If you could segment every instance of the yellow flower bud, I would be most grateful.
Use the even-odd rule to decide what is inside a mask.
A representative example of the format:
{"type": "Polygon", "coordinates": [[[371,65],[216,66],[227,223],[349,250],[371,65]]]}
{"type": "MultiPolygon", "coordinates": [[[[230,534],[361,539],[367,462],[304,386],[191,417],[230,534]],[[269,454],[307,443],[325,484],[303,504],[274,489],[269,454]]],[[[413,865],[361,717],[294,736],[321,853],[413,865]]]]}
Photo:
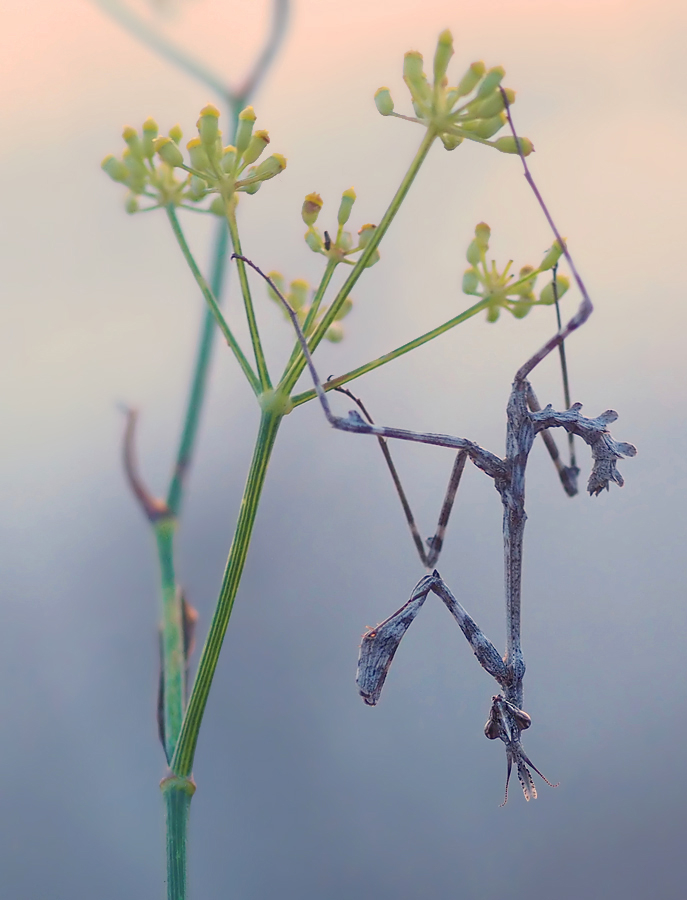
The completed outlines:
{"type": "MultiPolygon", "coordinates": [[[[480,119],[486,119],[491,118],[501,112],[504,108],[504,101],[500,91],[495,91],[483,99],[470,106],[470,114],[471,118],[480,119]]],[[[514,91],[511,92],[514,100],[514,91]]]]}
{"type": "Polygon", "coordinates": [[[301,213],[304,223],[309,226],[313,226],[317,219],[321,210],[323,203],[321,196],[317,193],[313,193],[307,194],[304,200],[301,213]]]}
{"type": "Polygon", "coordinates": [[[379,113],[384,116],[390,115],[394,109],[394,104],[389,89],[386,87],[381,87],[376,92],[374,96],[374,100],[379,113]]]}
{"type": "Polygon", "coordinates": [[[170,137],[161,136],[156,138],[153,142],[154,149],[158,154],[162,160],[172,167],[182,166],[184,162],[183,155],[175,142],[170,137]]]}
{"type": "Polygon", "coordinates": [[[309,286],[308,282],[302,279],[297,279],[291,282],[289,292],[287,299],[294,310],[298,311],[303,308],[307,301],[309,286]]]}
{"type": "Polygon", "coordinates": [[[325,338],[332,343],[337,343],[341,342],[344,336],[344,331],[342,326],[338,322],[334,322],[327,330],[325,333],[325,338]]]}
{"type": "Polygon", "coordinates": [[[200,138],[193,138],[186,144],[189,154],[191,167],[200,171],[207,171],[210,167],[209,160],[205,149],[202,145],[200,138]]]}
{"type": "Polygon", "coordinates": [[[473,266],[478,265],[482,259],[483,254],[485,249],[484,245],[475,239],[469,244],[466,256],[468,262],[473,266]]]}
{"type": "Polygon", "coordinates": [[[439,86],[446,74],[449,62],[453,54],[453,39],[450,30],[446,29],[439,36],[433,63],[434,84],[439,86]]]}
{"type": "Polygon", "coordinates": [[[125,211],[129,214],[133,214],[137,212],[139,208],[138,198],[133,194],[129,194],[125,201],[125,211]]]}
{"type": "Polygon", "coordinates": [[[501,129],[507,120],[504,111],[498,115],[488,119],[480,119],[470,120],[461,124],[461,128],[481,138],[488,139],[501,129]]]}
{"type": "Polygon", "coordinates": [[[323,248],[323,240],[318,230],[312,227],[310,227],[305,235],[305,239],[306,243],[313,252],[321,252],[323,248]]]}
{"type": "Polygon", "coordinates": [[[356,199],[356,194],[353,188],[350,188],[343,193],[337,216],[338,225],[344,225],[348,220],[352,211],[352,207],[356,199]]]}
{"type": "Polygon", "coordinates": [[[475,229],[475,238],[486,251],[489,246],[489,240],[491,232],[490,226],[483,222],[477,225],[475,229]]]}
{"type": "MultiPolygon", "coordinates": [[[[242,181],[236,183],[236,190],[250,194],[256,194],[262,185],[262,181],[251,181],[247,184],[242,181]]],[[[257,174],[257,167],[253,166],[246,173],[246,180],[254,178],[257,174]]]]}
{"type": "MultiPolygon", "coordinates": [[[[539,303],[545,305],[551,305],[555,303],[556,296],[554,295],[553,282],[551,282],[542,289],[539,298],[539,303]]],[[[563,275],[559,275],[556,280],[557,294],[559,299],[566,293],[570,285],[569,279],[563,275]]]]}
{"type": "Polygon", "coordinates": [[[360,249],[365,249],[369,243],[376,230],[377,226],[373,224],[364,224],[358,232],[359,238],[359,243],[358,245],[360,249]]]}
{"type": "Polygon", "coordinates": [[[420,105],[419,114],[422,115],[423,107],[431,105],[431,90],[425,74],[423,70],[423,57],[418,51],[410,51],[404,55],[403,77],[410,91],[414,102],[420,105]]]}
{"type": "Polygon", "coordinates": [[[183,137],[183,133],[181,127],[177,124],[170,129],[169,133],[169,137],[177,144],[179,144],[183,137]]]}
{"type": "Polygon", "coordinates": [[[444,133],[439,135],[445,150],[451,151],[455,149],[463,142],[464,138],[460,136],[448,133],[444,133]]]}
{"type": "Polygon", "coordinates": [[[197,126],[200,139],[207,152],[211,155],[214,155],[215,143],[219,132],[218,123],[220,112],[214,105],[208,103],[201,111],[200,116],[197,122],[197,126]]]}
{"type": "Polygon", "coordinates": [[[236,170],[237,160],[237,155],[236,148],[230,145],[223,148],[221,162],[221,167],[224,172],[228,174],[234,174],[236,170]]]}
{"type": "Polygon", "coordinates": [[[477,97],[480,98],[486,97],[497,89],[505,75],[505,71],[501,65],[488,70],[477,92],[477,97]]]}
{"type": "Polygon", "coordinates": [[[256,120],[256,115],[252,106],[248,106],[239,114],[239,118],[236,136],[236,147],[238,155],[242,156],[249,144],[255,120],[256,120]]]}
{"type": "MultiPolygon", "coordinates": [[[[283,275],[279,272],[274,270],[268,273],[268,277],[274,284],[279,291],[283,294],[285,293],[285,284],[283,275]]],[[[270,285],[268,283],[267,288],[268,294],[271,299],[281,304],[281,301],[270,285]]]]}
{"type": "Polygon", "coordinates": [[[132,155],[139,159],[143,160],[143,151],[141,142],[137,132],[133,127],[128,126],[123,129],[122,137],[127,144],[132,155]]]}
{"type": "Polygon", "coordinates": [[[528,156],[534,149],[532,142],[527,138],[519,137],[518,141],[520,145],[520,150],[516,143],[515,139],[512,135],[500,138],[495,141],[494,145],[500,152],[512,154],[518,154],[521,152],[524,157],[528,156]]]}
{"type": "Polygon", "coordinates": [[[478,61],[471,64],[467,71],[459,83],[456,89],[457,93],[457,97],[465,96],[472,92],[483,76],[486,69],[485,65],[482,61],[478,61]]]}
{"type": "Polygon", "coordinates": [[[464,293],[474,295],[478,294],[480,285],[478,276],[474,269],[470,268],[465,271],[462,281],[462,289],[464,293]]]}
{"type": "Polygon", "coordinates": [[[280,154],[273,154],[261,163],[257,168],[255,172],[256,177],[263,181],[273,178],[286,168],[287,162],[286,158],[280,154]]]}
{"type": "Polygon", "coordinates": [[[155,120],[150,117],[144,121],[142,128],[143,138],[142,143],[144,156],[151,161],[155,152],[154,145],[154,141],[158,134],[159,129],[155,120]]]}
{"type": "Polygon", "coordinates": [[[113,180],[120,183],[125,182],[129,175],[129,171],[127,167],[123,162],[112,155],[108,155],[102,160],[101,167],[109,176],[113,180]]]}
{"type": "Polygon", "coordinates": [[[565,239],[563,239],[563,247],[559,244],[558,240],[554,241],[553,245],[547,252],[539,267],[543,271],[553,268],[562,256],[565,245],[565,239]]]}
{"type": "Polygon", "coordinates": [[[270,142],[268,132],[264,130],[257,130],[252,136],[248,146],[243,155],[243,163],[250,164],[256,161],[270,142]]]}
{"type": "Polygon", "coordinates": [[[338,321],[344,319],[351,311],[353,306],[353,302],[350,297],[344,300],[334,318],[334,321],[338,321]]]}

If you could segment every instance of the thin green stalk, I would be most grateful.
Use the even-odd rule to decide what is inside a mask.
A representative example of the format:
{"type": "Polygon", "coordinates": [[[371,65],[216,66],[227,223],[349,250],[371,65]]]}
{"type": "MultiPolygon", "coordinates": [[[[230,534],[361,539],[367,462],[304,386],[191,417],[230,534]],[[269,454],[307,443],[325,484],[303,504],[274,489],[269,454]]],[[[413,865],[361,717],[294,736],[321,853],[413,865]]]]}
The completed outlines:
{"type": "MultiPolygon", "coordinates": [[[[307,335],[309,329],[316,316],[327,288],[338,264],[336,260],[328,259],[322,278],[315,292],[310,308],[303,324],[303,332],[307,335]]],[[[289,360],[282,375],[282,379],[284,378],[301,351],[299,342],[296,341],[289,360]]]]}
{"type": "MultiPolygon", "coordinates": [[[[366,247],[315,331],[308,344],[310,351],[313,352],[319,344],[366,267],[395,217],[432,145],[437,135],[432,128],[428,128],[421,144],[395,195],[366,247]]],[[[296,383],[306,364],[301,352],[279,387],[288,395],[296,383]]]]}
{"type": "Polygon", "coordinates": [[[123,4],[114,0],[95,0],[95,2],[139,40],[164,58],[217,92],[225,102],[231,102],[232,94],[214,72],[202,63],[192,57],[184,50],[172,43],[123,4]]]}
{"type": "Polygon", "coordinates": [[[180,225],[173,205],[169,205],[166,209],[171,226],[181,250],[208,305],[229,346],[256,395],[261,394],[261,385],[224,318],[214,295],[202,274],[191,252],[180,225]]]}
{"type": "Polygon", "coordinates": [[[185,676],[186,665],[184,651],[182,600],[176,585],[173,561],[173,541],[176,522],[173,518],[165,516],[157,521],[154,526],[160,564],[162,595],[162,633],[161,638],[162,650],[165,750],[168,762],[172,757],[181,728],[184,710],[185,676]]]}
{"type": "MultiPolygon", "coordinates": [[[[335,378],[329,380],[322,386],[328,391],[347,383],[423,345],[477,314],[488,306],[488,300],[480,300],[480,301],[462,312],[462,313],[423,335],[368,363],[335,378]]],[[[290,399],[293,408],[311,400],[316,397],[316,392],[312,389],[294,396],[290,399]]]]}
{"type": "MultiPolygon", "coordinates": [[[[252,343],[254,351],[259,380],[262,392],[270,390],[272,385],[269,376],[255,316],[253,304],[244,263],[238,259],[237,264],[240,285],[252,343]]],[[[235,212],[235,202],[225,198],[226,216],[234,253],[241,256],[242,252],[235,212]]]]}
{"type": "Polygon", "coordinates": [[[160,785],[165,801],[166,829],[167,881],[167,900],[185,900],[187,893],[187,838],[191,799],[195,791],[195,785],[191,779],[172,776],[164,779],[160,785]]]}
{"type": "MultiPolygon", "coordinates": [[[[195,444],[207,383],[212,348],[216,331],[216,321],[213,312],[207,308],[204,312],[200,338],[198,345],[183,427],[167,497],[167,505],[172,515],[178,516],[181,503],[185,476],[189,466],[195,444]]],[[[218,220],[211,279],[211,290],[214,297],[218,299],[221,295],[226,265],[226,254],[228,243],[228,232],[224,220],[218,220]]]]}
{"type": "Polygon", "coordinates": [[[218,601],[201,658],[174,755],[170,767],[177,776],[187,777],[191,774],[198,735],[217,663],[243,570],[269,461],[283,413],[269,409],[262,413],[258,435],[241,505],[234,536],[225,571],[218,601]]]}

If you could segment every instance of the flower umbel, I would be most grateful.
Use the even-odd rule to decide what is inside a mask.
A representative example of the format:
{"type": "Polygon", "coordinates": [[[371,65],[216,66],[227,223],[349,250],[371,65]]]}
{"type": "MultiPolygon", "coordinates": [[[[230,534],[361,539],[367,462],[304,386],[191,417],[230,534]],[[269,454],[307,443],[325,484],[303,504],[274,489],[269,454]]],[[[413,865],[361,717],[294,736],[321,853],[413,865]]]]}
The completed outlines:
{"type": "Polygon", "coordinates": [[[131,190],[125,204],[128,212],[144,211],[172,205],[224,216],[226,203],[232,201],[238,192],[255,193],[263,183],[279,174],[286,166],[286,160],[281,154],[274,154],[257,163],[270,141],[267,131],[253,129],[255,114],[251,106],[241,111],[235,146],[223,146],[217,107],[208,104],[201,111],[197,124],[198,134],[187,143],[188,164],[179,146],[182,136],[180,126],[174,126],[167,136],[159,136],[157,124],[150,118],[143,124],[141,137],[131,126],[124,129],[123,137],[127,145],[120,160],[111,155],[103,160],[102,167],[113,180],[124,184],[131,190]],[[143,208],[139,205],[139,197],[149,198],[153,203],[143,208]],[[214,197],[208,207],[198,205],[208,197],[214,197]]]}
{"type": "MultiPolygon", "coordinates": [[[[310,336],[314,332],[329,308],[323,305],[313,310],[313,295],[308,282],[302,279],[298,279],[291,282],[287,292],[284,277],[278,272],[272,271],[268,275],[296,313],[300,324],[306,337],[310,336]]],[[[326,331],[324,337],[332,343],[339,343],[345,335],[344,330],[340,323],[351,311],[353,303],[349,297],[343,304],[337,314],[334,321],[326,331]]],[[[286,319],[290,321],[288,313],[276,293],[268,286],[268,295],[280,308],[286,319]]]]}
{"type": "MultiPolygon", "coordinates": [[[[334,241],[328,231],[321,232],[314,226],[324,203],[318,193],[306,194],[301,213],[303,221],[309,226],[304,238],[310,249],[327,257],[332,262],[354,265],[355,261],[351,257],[364,250],[377,226],[370,224],[363,225],[358,232],[358,240],[355,244],[351,232],[343,230],[350,217],[357,195],[352,187],[343,192],[337,215],[337,225],[334,241]]],[[[367,263],[366,269],[375,264],[381,256],[377,249],[367,263]]]]}
{"type": "MultiPolygon", "coordinates": [[[[490,140],[507,121],[504,98],[500,88],[506,70],[499,66],[489,69],[480,61],[472,64],[455,87],[450,87],[446,73],[453,50],[453,40],[450,30],[445,30],[440,34],[433,62],[433,84],[430,83],[423,69],[423,57],[419,52],[409,51],[404,57],[403,77],[410,92],[415,117],[408,117],[395,112],[392,98],[388,87],[380,87],[374,97],[380,115],[393,116],[422,124],[434,131],[448,150],[453,150],[466,139],[489,145],[504,153],[519,153],[518,148],[512,136],[490,140]]],[[[518,138],[524,157],[535,149],[528,138],[518,138]]],[[[515,101],[515,92],[507,87],[504,93],[509,106],[515,101]]]]}
{"type": "Polygon", "coordinates": [[[484,298],[487,302],[487,321],[496,322],[502,309],[506,309],[517,318],[524,318],[534,305],[551,305],[569,289],[569,281],[564,275],[557,275],[556,280],[546,285],[537,296],[534,291],[536,279],[541,272],[553,269],[563,252],[557,241],[546,253],[538,269],[528,265],[521,268],[517,278],[510,272],[512,260],[499,272],[494,261],[487,265],[486,253],[489,248],[490,228],[486,223],[479,223],[475,229],[475,237],[468,247],[466,257],[471,266],[464,272],[462,286],[465,293],[484,298]]]}

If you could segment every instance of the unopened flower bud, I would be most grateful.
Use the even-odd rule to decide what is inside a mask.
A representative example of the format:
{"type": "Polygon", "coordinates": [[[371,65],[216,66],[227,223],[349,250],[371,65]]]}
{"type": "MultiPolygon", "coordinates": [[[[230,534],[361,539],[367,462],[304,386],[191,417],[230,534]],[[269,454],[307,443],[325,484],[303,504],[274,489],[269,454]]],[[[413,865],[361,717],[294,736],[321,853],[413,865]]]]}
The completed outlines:
{"type": "Polygon", "coordinates": [[[129,194],[125,201],[125,211],[129,214],[133,214],[137,212],[139,208],[138,198],[133,194],[129,194]]]}
{"type": "Polygon", "coordinates": [[[220,112],[214,105],[208,103],[201,111],[200,116],[197,122],[197,126],[200,139],[207,152],[211,155],[214,155],[215,143],[219,132],[218,123],[220,112]]]}
{"type": "MultiPolygon", "coordinates": [[[[556,297],[556,293],[554,293],[553,282],[551,282],[542,289],[539,298],[539,302],[544,305],[551,305],[555,303],[556,297]]],[[[566,293],[570,285],[569,279],[563,275],[559,275],[556,280],[557,295],[559,299],[566,293]]]]}
{"type": "Polygon", "coordinates": [[[152,160],[155,152],[154,145],[154,141],[158,134],[159,129],[155,120],[150,117],[144,121],[142,128],[143,138],[142,142],[144,155],[147,159],[152,160]]]}
{"type": "Polygon", "coordinates": [[[110,178],[116,182],[125,182],[129,175],[129,171],[127,167],[123,162],[112,155],[109,155],[102,160],[101,167],[110,178]]]}
{"type": "Polygon", "coordinates": [[[512,154],[518,154],[521,152],[524,157],[528,156],[534,149],[532,142],[528,138],[522,137],[518,137],[518,144],[512,135],[500,138],[495,141],[494,145],[500,152],[512,154]],[[517,147],[519,142],[520,149],[517,147]]]}
{"type": "Polygon", "coordinates": [[[335,321],[339,321],[345,318],[351,311],[353,306],[353,302],[349,296],[343,302],[340,307],[334,318],[335,321]]]}
{"type": "Polygon", "coordinates": [[[359,238],[359,243],[358,245],[360,249],[365,249],[369,243],[376,230],[377,226],[373,224],[364,224],[358,232],[359,238]]]}
{"type": "Polygon", "coordinates": [[[489,240],[491,233],[491,229],[486,223],[482,222],[475,227],[475,238],[486,251],[489,246],[489,240]]]}
{"type": "Polygon", "coordinates": [[[353,188],[350,188],[343,193],[337,216],[338,225],[345,225],[349,218],[352,210],[353,205],[356,199],[356,194],[353,188]]]}
{"type": "Polygon", "coordinates": [[[305,235],[305,239],[306,243],[313,252],[321,252],[323,248],[323,243],[321,235],[317,229],[310,227],[305,235]]]}
{"type": "Polygon", "coordinates": [[[304,200],[301,213],[304,223],[309,226],[313,226],[317,219],[321,210],[323,203],[321,196],[317,193],[313,193],[307,194],[304,200]]]}
{"type": "MultiPolygon", "coordinates": [[[[279,292],[283,295],[285,292],[285,284],[283,275],[279,272],[274,270],[268,273],[268,278],[272,281],[279,292]]],[[[281,300],[270,285],[268,283],[267,288],[269,297],[281,305],[281,300]]]]}
{"type": "MultiPolygon", "coordinates": [[[[238,181],[236,185],[241,185],[236,189],[251,195],[256,193],[262,187],[262,181],[251,181],[247,184],[238,181]]],[[[246,172],[246,179],[252,179],[256,176],[258,171],[257,167],[253,166],[246,172]]]]}
{"type": "Polygon", "coordinates": [[[563,237],[563,247],[559,244],[558,240],[554,241],[553,245],[547,252],[539,267],[540,270],[544,271],[553,268],[562,256],[565,245],[565,240],[563,237]]]}
{"type": "MultiPolygon", "coordinates": [[[[504,108],[504,101],[500,91],[495,91],[475,104],[470,104],[470,116],[478,119],[486,119],[491,118],[501,112],[504,108]]],[[[514,93],[512,90],[513,98],[514,100],[514,93]]]]}
{"type": "Polygon", "coordinates": [[[306,304],[308,296],[309,288],[308,282],[302,279],[297,279],[291,282],[289,293],[287,298],[290,304],[295,311],[299,311],[306,304]]]}
{"type": "Polygon", "coordinates": [[[183,137],[183,133],[181,128],[178,124],[169,129],[169,137],[177,144],[179,144],[183,137]]]}
{"type": "Polygon", "coordinates": [[[338,322],[334,322],[329,327],[325,333],[325,338],[332,343],[338,343],[342,341],[344,336],[344,331],[342,326],[338,322]]]}
{"type": "Polygon", "coordinates": [[[389,89],[386,87],[381,87],[376,92],[374,96],[374,100],[379,113],[384,116],[390,115],[394,110],[394,104],[389,89]]]}
{"type": "Polygon", "coordinates": [[[479,290],[479,279],[477,274],[473,268],[465,270],[462,281],[462,289],[465,294],[478,294],[479,290]]]}
{"type": "Polygon", "coordinates": [[[255,172],[256,177],[263,181],[273,178],[286,168],[287,162],[286,158],[280,154],[273,154],[261,163],[257,168],[255,172]]]}
{"type": "Polygon", "coordinates": [[[524,300],[517,301],[511,306],[509,308],[514,317],[518,319],[524,318],[530,311],[532,307],[532,303],[524,300]]]}
{"type": "Polygon", "coordinates": [[[183,156],[178,146],[170,137],[161,136],[154,139],[153,145],[155,150],[162,160],[172,167],[178,167],[184,164],[183,156]]]}
{"type": "Polygon", "coordinates": [[[439,86],[446,74],[449,62],[453,54],[453,39],[450,30],[446,29],[439,36],[433,63],[434,84],[439,86]]]}
{"type": "Polygon", "coordinates": [[[484,245],[475,239],[469,244],[466,255],[467,260],[473,267],[479,264],[482,258],[483,253],[485,249],[484,245]]]}
{"type": "Polygon", "coordinates": [[[464,138],[460,136],[448,133],[440,134],[440,139],[445,149],[451,151],[455,149],[463,142],[464,138]]]}
{"type": "Polygon", "coordinates": [[[236,147],[238,155],[241,156],[248,147],[251,137],[256,115],[252,106],[248,106],[240,113],[236,135],[236,147]]]}
{"type": "Polygon", "coordinates": [[[488,139],[501,129],[507,120],[504,111],[498,115],[488,119],[475,119],[461,124],[461,128],[484,139],[488,139]]]}
{"type": "Polygon", "coordinates": [[[494,323],[498,320],[500,312],[500,307],[496,305],[488,306],[486,320],[490,323],[494,323]]]}
{"type": "Polygon", "coordinates": [[[250,164],[256,161],[270,142],[269,136],[267,130],[257,130],[252,136],[248,146],[243,155],[243,163],[250,164]]]}
{"type": "Polygon", "coordinates": [[[404,55],[403,77],[411,93],[414,103],[430,105],[431,101],[431,91],[425,74],[423,70],[423,57],[418,51],[410,51],[404,55]]]}
{"type": "Polygon", "coordinates": [[[142,143],[135,129],[129,126],[126,126],[123,131],[122,136],[128,146],[132,156],[142,161],[144,157],[142,143]]]}
{"type": "Polygon", "coordinates": [[[502,80],[505,75],[505,71],[501,65],[488,70],[477,92],[477,97],[482,98],[488,96],[497,89],[502,80]]]}
{"type": "Polygon", "coordinates": [[[202,145],[200,138],[193,138],[186,144],[189,154],[191,167],[200,171],[207,171],[210,167],[209,160],[205,149],[202,145]]]}
{"type": "Polygon", "coordinates": [[[484,74],[486,69],[485,65],[482,61],[478,61],[471,64],[467,71],[457,86],[457,97],[465,96],[472,92],[479,82],[484,74]]]}
{"type": "Polygon", "coordinates": [[[204,198],[206,194],[208,186],[206,180],[194,175],[190,179],[188,191],[189,198],[195,201],[198,201],[204,198]]]}
{"type": "Polygon", "coordinates": [[[223,198],[219,195],[214,197],[209,207],[209,211],[213,214],[219,217],[224,217],[226,213],[225,208],[225,203],[223,198]]]}
{"type": "Polygon", "coordinates": [[[228,174],[232,174],[236,171],[237,157],[236,148],[230,145],[223,148],[221,163],[221,167],[224,172],[228,174]]]}

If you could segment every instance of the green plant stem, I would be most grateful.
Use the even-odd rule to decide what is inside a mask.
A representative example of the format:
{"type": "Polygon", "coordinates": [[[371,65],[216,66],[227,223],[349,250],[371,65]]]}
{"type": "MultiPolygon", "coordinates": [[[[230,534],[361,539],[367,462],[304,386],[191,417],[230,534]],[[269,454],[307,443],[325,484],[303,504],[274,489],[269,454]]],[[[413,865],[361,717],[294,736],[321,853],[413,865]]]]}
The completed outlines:
{"type": "Polygon", "coordinates": [[[165,751],[168,762],[172,757],[183,721],[186,666],[184,648],[182,599],[176,584],[173,561],[173,543],[176,521],[170,517],[163,517],[154,524],[160,565],[162,596],[162,623],[161,630],[164,714],[165,751]]]}
{"type": "MultiPolygon", "coordinates": [[[[262,393],[272,388],[269,376],[255,316],[245,265],[242,260],[237,260],[238,275],[255,358],[262,393]]],[[[234,253],[241,256],[242,252],[235,212],[235,203],[225,198],[226,218],[228,225],[234,253]]]]}
{"type": "Polygon", "coordinates": [[[172,43],[155,29],[140,18],[137,14],[126,8],[125,4],[112,0],[95,0],[96,3],[121,25],[145,45],[176,66],[194,77],[219,94],[225,102],[231,102],[233,98],[232,92],[225,86],[220,78],[213,71],[190,55],[184,50],[172,43]]]}
{"type": "MultiPolygon", "coordinates": [[[[203,321],[198,345],[182,432],[167,496],[167,505],[172,515],[178,516],[182,499],[185,475],[189,467],[197,435],[200,417],[205,395],[216,325],[215,317],[211,309],[206,308],[203,315],[203,321]]],[[[224,278],[228,241],[228,232],[224,220],[218,220],[210,286],[213,295],[216,299],[221,296],[224,278]]]]}
{"type": "MultiPolygon", "coordinates": [[[[387,231],[407,194],[437,135],[432,128],[428,128],[421,144],[395,195],[361,255],[318,326],[308,344],[310,351],[313,352],[322,340],[327,330],[334,321],[343,303],[348,297],[387,231]]],[[[280,389],[289,395],[306,365],[306,363],[301,352],[280,385],[280,389]]]]}
{"type": "Polygon", "coordinates": [[[263,411],[253,456],[245,488],[232,544],[226,566],[218,601],[199,663],[197,672],[171,766],[172,771],[178,776],[187,777],[191,774],[198,735],[217,663],[243,570],[269,461],[283,413],[269,409],[263,411]]]}
{"type": "MultiPolygon", "coordinates": [[[[323,384],[325,391],[332,390],[392,361],[432,340],[487,308],[489,300],[480,300],[480,301],[462,312],[462,313],[423,335],[368,363],[335,378],[329,380],[323,384]]],[[[293,396],[291,400],[292,409],[315,398],[317,393],[313,389],[293,396]]]]}
{"type": "Polygon", "coordinates": [[[172,776],[164,779],[160,786],[165,802],[166,824],[167,886],[167,900],[185,900],[187,893],[187,838],[191,799],[195,791],[195,785],[191,779],[172,776]]]}
{"type": "Polygon", "coordinates": [[[221,311],[214,295],[202,274],[191,252],[180,225],[173,205],[169,205],[166,209],[171,226],[180,248],[207,303],[228,344],[256,395],[261,394],[261,385],[229,327],[221,311]]]}

